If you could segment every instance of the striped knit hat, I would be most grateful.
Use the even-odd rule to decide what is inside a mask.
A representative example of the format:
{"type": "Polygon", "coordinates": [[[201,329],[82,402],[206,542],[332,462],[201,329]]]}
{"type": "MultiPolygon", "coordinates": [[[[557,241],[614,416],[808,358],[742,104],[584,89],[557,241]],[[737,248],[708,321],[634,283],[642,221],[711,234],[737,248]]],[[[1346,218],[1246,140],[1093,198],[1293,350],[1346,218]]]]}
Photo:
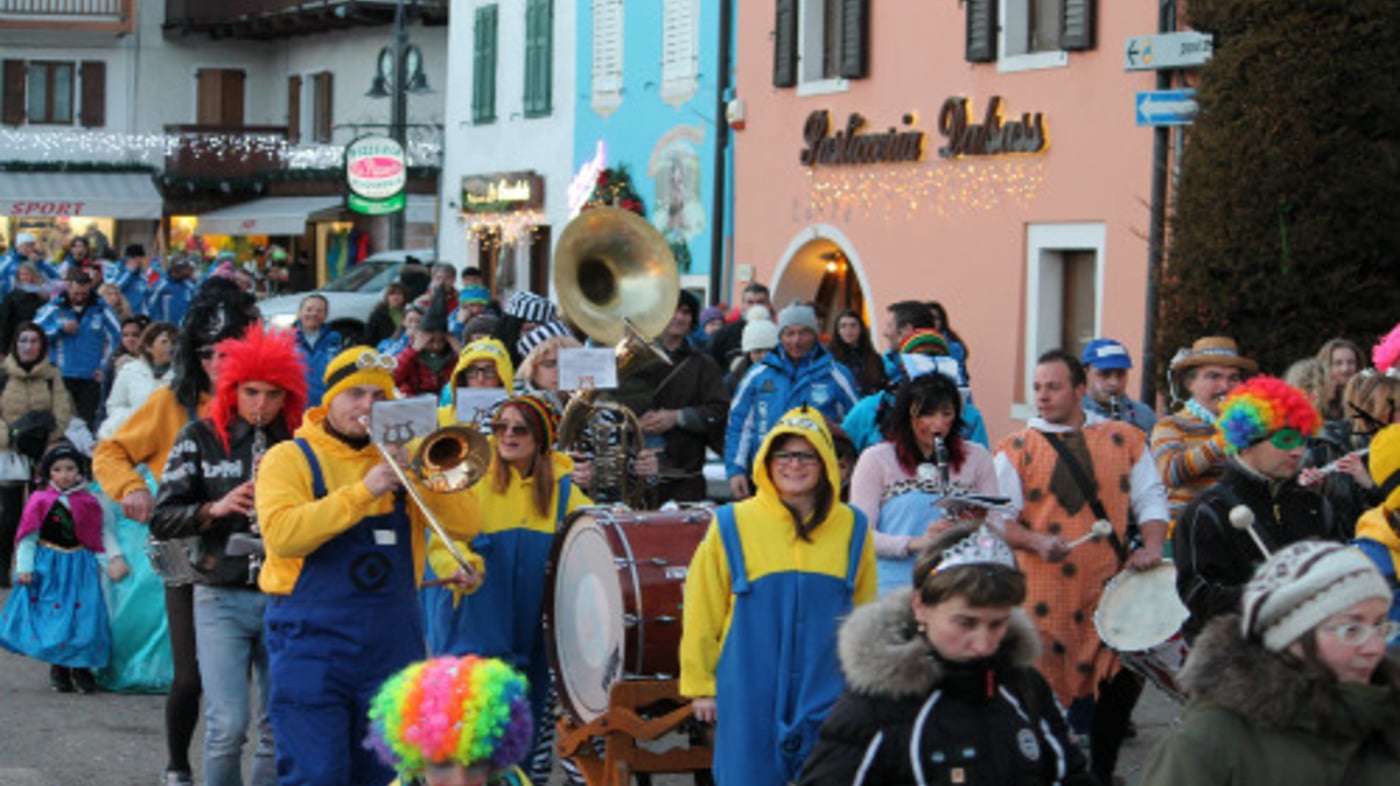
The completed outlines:
{"type": "Polygon", "coordinates": [[[530,394],[510,396],[501,402],[499,411],[508,406],[514,406],[526,420],[535,423],[538,427],[536,431],[544,434],[544,439],[540,441],[539,453],[544,454],[550,451],[555,441],[560,415],[551,402],[542,396],[530,394]]]}
{"type": "Polygon", "coordinates": [[[517,291],[510,296],[505,307],[505,314],[519,319],[523,322],[544,322],[554,318],[556,314],[555,305],[548,300],[529,291],[517,291]]]}
{"type": "Polygon", "coordinates": [[[925,354],[939,356],[950,356],[950,348],[945,338],[935,330],[929,329],[918,329],[910,333],[900,345],[900,354],[925,354]]]}
{"type": "Polygon", "coordinates": [[[1242,601],[1242,634],[1247,638],[1259,638],[1267,648],[1278,653],[1332,616],[1361,601],[1373,598],[1391,600],[1390,588],[1369,558],[1356,549],[1338,544],[1306,539],[1276,551],[1259,569],[1244,590],[1242,601]]]}
{"type": "Polygon", "coordinates": [[[541,324],[519,338],[516,347],[518,355],[523,359],[528,356],[533,349],[550,338],[573,335],[568,326],[558,320],[552,319],[541,324]]]}

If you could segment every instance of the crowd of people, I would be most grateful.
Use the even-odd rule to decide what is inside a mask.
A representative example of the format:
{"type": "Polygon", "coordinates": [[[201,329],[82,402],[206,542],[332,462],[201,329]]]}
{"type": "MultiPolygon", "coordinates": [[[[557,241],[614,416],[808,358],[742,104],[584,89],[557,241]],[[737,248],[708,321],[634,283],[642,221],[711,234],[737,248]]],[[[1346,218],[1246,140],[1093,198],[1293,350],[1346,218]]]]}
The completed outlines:
{"type": "Polygon", "coordinates": [[[775,308],[764,285],[749,283],[732,313],[682,293],[652,349],[665,360],[628,371],[615,389],[582,393],[561,387],[560,356],[589,342],[546,297],[517,291],[499,303],[476,270],[440,265],[388,287],[360,336],[333,332],[326,298],[308,294],[289,331],[261,323],[254,293],[233,269],[171,272],[150,290],[139,247],[106,271],[76,255],[59,266],[28,259],[22,241],[0,265],[5,351],[0,411],[0,582],[14,586],[0,615],[0,645],[48,664],[54,691],[166,691],[166,786],[194,783],[189,749],[203,704],[203,784],[546,783],[555,765],[554,732],[562,696],[544,634],[550,552],[579,509],[620,503],[642,511],[697,504],[713,515],[688,564],[675,678],[698,724],[713,725],[713,780],[726,784],[1112,783],[1145,675],[1105,642],[1094,622],[1108,583],[1173,562],[1189,655],[1171,687],[1190,703],[1148,763],[1143,784],[1366,783],[1400,775],[1400,674],[1386,652],[1400,622],[1396,577],[1400,554],[1400,328],[1378,342],[1368,364],[1358,344],[1335,339],[1283,379],[1264,374],[1230,337],[1204,336],[1170,360],[1171,412],[1127,396],[1132,356],[1108,336],[1039,356],[1032,379],[1036,417],[993,442],[976,405],[968,367],[971,351],[938,302],[898,301],[879,314],[880,353],[861,314],[794,302],[775,308]],[[468,424],[488,436],[479,483],[455,494],[404,471],[406,451],[373,428],[379,403],[425,395],[440,426],[468,424]],[[721,465],[727,505],[712,500],[705,464],[721,465]],[[255,765],[244,780],[245,744],[255,765]]]}

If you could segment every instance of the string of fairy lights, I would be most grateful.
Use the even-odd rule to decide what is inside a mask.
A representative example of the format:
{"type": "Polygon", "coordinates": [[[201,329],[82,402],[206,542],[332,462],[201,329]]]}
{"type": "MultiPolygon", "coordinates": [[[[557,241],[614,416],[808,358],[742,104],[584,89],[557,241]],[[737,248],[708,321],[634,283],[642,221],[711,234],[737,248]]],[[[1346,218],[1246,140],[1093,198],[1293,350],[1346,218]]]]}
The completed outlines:
{"type": "Polygon", "coordinates": [[[846,169],[814,168],[807,171],[808,186],[805,203],[800,199],[794,203],[795,218],[806,220],[879,220],[892,223],[934,215],[945,219],[1009,206],[1026,207],[1036,197],[1045,177],[1042,163],[1022,160],[1002,161],[961,160],[956,162],[939,161],[938,165],[914,167],[893,166],[854,170],[846,169]]]}
{"type": "MultiPolygon", "coordinates": [[[[342,165],[345,146],[336,144],[294,144],[282,136],[273,134],[173,133],[130,133],[69,129],[35,133],[26,130],[0,129],[0,155],[9,160],[41,162],[117,162],[163,166],[167,159],[185,150],[198,149],[200,156],[210,156],[219,161],[280,160],[290,169],[326,169],[342,165]]],[[[435,131],[423,130],[424,139],[413,139],[415,129],[410,129],[406,150],[409,166],[440,166],[443,152],[435,131]]]]}

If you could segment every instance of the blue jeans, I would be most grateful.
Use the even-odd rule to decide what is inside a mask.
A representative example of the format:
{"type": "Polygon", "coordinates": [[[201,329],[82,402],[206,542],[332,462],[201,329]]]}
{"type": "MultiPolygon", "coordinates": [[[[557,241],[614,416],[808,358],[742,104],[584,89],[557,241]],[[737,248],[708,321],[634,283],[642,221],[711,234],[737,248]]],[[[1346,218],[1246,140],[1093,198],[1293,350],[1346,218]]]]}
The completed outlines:
{"type": "Polygon", "coordinates": [[[259,698],[257,720],[258,744],[254,760],[252,786],[274,786],[276,775],[272,732],[267,713],[268,684],[267,657],[263,635],[263,620],[266,597],[257,590],[197,585],[193,588],[197,651],[201,678],[203,683],[206,730],[204,750],[205,786],[243,786],[241,767],[242,750],[251,717],[250,694],[252,674],[256,673],[259,698]]]}

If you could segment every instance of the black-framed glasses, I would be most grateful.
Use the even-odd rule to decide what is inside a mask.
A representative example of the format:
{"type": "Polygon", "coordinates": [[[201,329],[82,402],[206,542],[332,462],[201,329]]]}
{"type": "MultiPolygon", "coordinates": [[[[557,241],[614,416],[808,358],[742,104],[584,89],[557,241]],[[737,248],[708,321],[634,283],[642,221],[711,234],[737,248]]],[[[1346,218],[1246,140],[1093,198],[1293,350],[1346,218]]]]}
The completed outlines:
{"type": "Polygon", "coordinates": [[[777,451],[772,454],[772,459],[776,462],[790,462],[800,464],[811,464],[820,462],[821,458],[818,453],[810,451],[777,451]]]}
{"type": "Polygon", "coordinates": [[[216,355],[215,349],[211,346],[204,347],[201,347],[196,350],[196,354],[200,360],[208,360],[214,358],[216,355]]]}

